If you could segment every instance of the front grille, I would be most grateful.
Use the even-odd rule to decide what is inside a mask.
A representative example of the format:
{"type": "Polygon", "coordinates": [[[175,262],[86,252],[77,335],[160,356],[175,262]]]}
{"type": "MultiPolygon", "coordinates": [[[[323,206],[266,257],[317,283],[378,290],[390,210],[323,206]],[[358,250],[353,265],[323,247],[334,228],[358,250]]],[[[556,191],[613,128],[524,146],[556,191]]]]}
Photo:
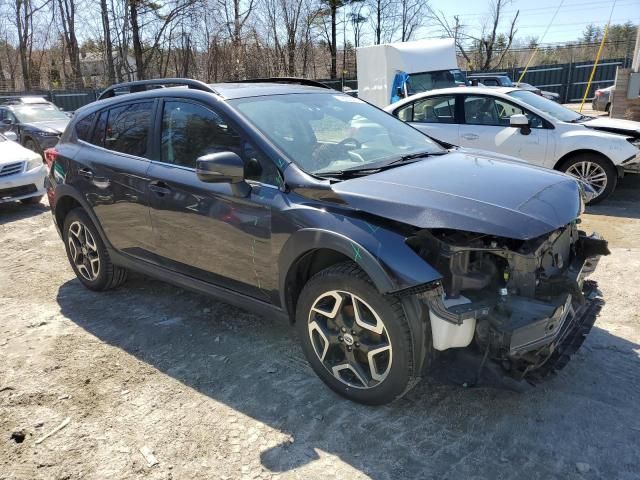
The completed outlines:
{"type": "Polygon", "coordinates": [[[29,184],[31,185],[26,185],[4,189],[0,189],[0,200],[4,200],[22,196],[37,192],[37,188],[35,184],[29,184]]]}
{"type": "Polygon", "coordinates": [[[21,173],[23,168],[23,162],[16,162],[18,163],[13,163],[4,165],[0,167],[0,177],[8,176],[14,174],[21,173]]]}

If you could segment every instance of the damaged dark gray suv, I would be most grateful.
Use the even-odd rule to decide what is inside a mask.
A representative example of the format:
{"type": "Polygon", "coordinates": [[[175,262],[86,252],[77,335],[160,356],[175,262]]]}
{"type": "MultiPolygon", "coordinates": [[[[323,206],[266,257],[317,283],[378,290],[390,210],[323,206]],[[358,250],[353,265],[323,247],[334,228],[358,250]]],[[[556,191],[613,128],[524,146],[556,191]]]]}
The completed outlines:
{"type": "Polygon", "coordinates": [[[117,85],[108,89],[101,100],[78,110],[56,147],[45,152],[50,171],[47,183],[52,212],[77,278],[88,288],[102,291],[123,284],[130,269],[261,312],[288,318],[296,327],[305,355],[320,378],[336,392],[360,403],[382,404],[403,396],[445,351],[464,351],[477,355],[477,368],[489,361],[508,376],[534,382],[563,366],[591,329],[601,303],[595,284],[584,279],[608,250],[606,242],[578,229],[586,191],[572,176],[440,145],[410,126],[367,103],[305,80],[288,79],[207,85],[193,80],[166,79],[117,85]]]}

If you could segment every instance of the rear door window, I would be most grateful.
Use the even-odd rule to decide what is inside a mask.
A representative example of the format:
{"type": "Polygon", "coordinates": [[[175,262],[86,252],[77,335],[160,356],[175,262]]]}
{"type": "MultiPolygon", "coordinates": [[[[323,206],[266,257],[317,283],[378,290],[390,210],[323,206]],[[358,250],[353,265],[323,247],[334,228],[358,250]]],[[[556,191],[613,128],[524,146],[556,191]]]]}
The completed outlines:
{"type": "Polygon", "coordinates": [[[413,108],[413,121],[423,123],[455,123],[455,97],[451,95],[449,96],[440,96],[421,99],[415,102],[413,108]]]}

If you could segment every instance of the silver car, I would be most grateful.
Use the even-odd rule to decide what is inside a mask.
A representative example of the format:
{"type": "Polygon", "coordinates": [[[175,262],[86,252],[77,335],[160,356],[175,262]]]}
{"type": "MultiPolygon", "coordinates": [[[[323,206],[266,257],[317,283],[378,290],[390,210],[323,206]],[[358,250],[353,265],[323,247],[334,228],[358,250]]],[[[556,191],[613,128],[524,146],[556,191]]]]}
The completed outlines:
{"type": "Polygon", "coordinates": [[[606,88],[596,90],[592,102],[592,106],[593,110],[599,111],[603,111],[609,113],[610,111],[612,96],[615,90],[615,86],[611,86],[606,88]]]}

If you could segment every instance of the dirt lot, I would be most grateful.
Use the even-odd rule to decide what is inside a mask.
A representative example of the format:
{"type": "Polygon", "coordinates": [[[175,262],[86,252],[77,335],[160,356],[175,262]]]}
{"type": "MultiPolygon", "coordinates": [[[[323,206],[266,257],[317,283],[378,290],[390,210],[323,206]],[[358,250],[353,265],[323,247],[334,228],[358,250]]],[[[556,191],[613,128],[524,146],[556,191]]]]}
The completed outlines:
{"type": "Polygon", "coordinates": [[[311,479],[329,478],[539,479],[640,479],[640,178],[626,178],[612,199],[585,215],[584,227],[598,230],[610,240],[613,254],[603,259],[596,275],[607,301],[594,330],[572,362],[554,379],[525,393],[480,386],[471,390],[426,379],[402,400],[382,408],[367,408],[341,399],[328,390],[309,369],[287,325],[136,275],[122,289],[100,295],[85,290],[74,277],[45,205],[27,207],[15,204],[0,207],[0,479],[149,479],[260,478],[311,479]],[[150,467],[139,449],[146,447],[153,452],[159,464],[150,467]],[[35,442],[69,417],[68,425],[40,443],[35,442]]]}

